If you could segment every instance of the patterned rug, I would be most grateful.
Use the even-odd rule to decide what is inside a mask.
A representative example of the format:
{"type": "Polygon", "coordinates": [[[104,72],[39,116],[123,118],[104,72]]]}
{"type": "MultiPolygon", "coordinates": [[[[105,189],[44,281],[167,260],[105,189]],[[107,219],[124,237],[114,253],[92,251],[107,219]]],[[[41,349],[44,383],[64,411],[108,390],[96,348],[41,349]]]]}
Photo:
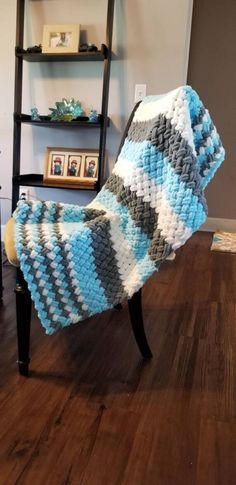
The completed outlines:
{"type": "Polygon", "coordinates": [[[216,251],[229,252],[236,253],[236,233],[233,233],[221,231],[216,231],[213,236],[213,240],[211,248],[211,250],[216,251]]]}

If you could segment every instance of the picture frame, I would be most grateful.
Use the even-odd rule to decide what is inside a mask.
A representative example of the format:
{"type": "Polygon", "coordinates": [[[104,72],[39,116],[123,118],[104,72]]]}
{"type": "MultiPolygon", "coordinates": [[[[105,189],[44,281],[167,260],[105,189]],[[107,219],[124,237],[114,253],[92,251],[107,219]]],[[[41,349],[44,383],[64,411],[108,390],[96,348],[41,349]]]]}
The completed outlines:
{"type": "Polygon", "coordinates": [[[43,179],[44,183],[68,186],[73,185],[88,187],[94,186],[98,179],[99,167],[99,150],[93,149],[70,148],[58,147],[47,147],[45,158],[44,171],[43,179]]]}
{"type": "Polygon", "coordinates": [[[42,53],[77,53],[79,50],[80,24],[56,24],[52,25],[44,25],[43,32],[42,49],[42,53]]]}

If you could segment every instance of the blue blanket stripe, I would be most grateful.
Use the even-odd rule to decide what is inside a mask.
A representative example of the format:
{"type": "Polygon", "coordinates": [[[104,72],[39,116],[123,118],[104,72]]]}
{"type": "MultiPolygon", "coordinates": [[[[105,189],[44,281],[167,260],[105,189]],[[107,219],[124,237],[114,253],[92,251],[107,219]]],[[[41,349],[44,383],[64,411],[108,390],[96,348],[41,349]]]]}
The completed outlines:
{"type": "Polygon", "coordinates": [[[143,258],[149,248],[150,242],[149,238],[141,230],[135,223],[131,217],[129,211],[127,207],[119,203],[115,195],[105,188],[103,188],[98,195],[96,200],[109,210],[113,211],[121,215],[121,229],[129,243],[132,249],[135,259],[138,261],[143,258]]]}
{"type": "Polygon", "coordinates": [[[184,86],[183,89],[186,98],[188,102],[188,106],[191,120],[199,115],[200,109],[201,109],[203,105],[198,95],[191,87],[192,86],[184,86]]]}
{"type": "Polygon", "coordinates": [[[49,204],[48,202],[46,209],[46,213],[44,215],[45,219],[46,217],[47,222],[52,223],[55,221],[58,210],[58,204],[55,202],[50,202],[49,204]]]}
{"type": "MultiPolygon", "coordinates": [[[[14,218],[16,222],[20,224],[24,224],[28,218],[30,214],[31,213],[32,213],[31,209],[31,205],[26,202],[27,201],[21,200],[18,203],[18,208],[19,206],[20,210],[14,212],[13,215],[14,218]]],[[[36,212],[37,211],[37,207],[35,207],[36,212]]],[[[35,218],[35,215],[34,216],[35,218]]]]}
{"type": "MultiPolygon", "coordinates": [[[[34,275],[30,274],[32,269],[28,261],[27,255],[24,252],[24,240],[22,236],[22,229],[20,225],[16,224],[15,231],[17,255],[21,263],[21,267],[29,287],[34,303],[47,334],[51,334],[54,333],[54,329],[52,329],[52,325],[47,313],[45,310],[45,306],[41,299],[38,289],[38,285],[34,275]]],[[[49,309],[53,315],[56,314],[60,320],[60,324],[65,325],[67,324],[67,320],[64,316],[58,305],[57,298],[54,286],[50,283],[48,274],[47,273],[47,263],[42,246],[38,243],[40,239],[39,240],[37,224],[32,228],[33,232],[31,240],[34,242],[34,252],[39,252],[34,260],[40,263],[40,269],[43,273],[43,286],[47,291],[47,297],[52,298],[53,304],[49,309]]]]}
{"type": "Polygon", "coordinates": [[[146,254],[139,263],[138,271],[140,276],[143,283],[144,284],[151,275],[157,270],[157,266],[150,258],[148,254],[146,254]]]}
{"type": "Polygon", "coordinates": [[[135,162],[135,158],[131,159],[131,154],[134,149],[134,143],[136,146],[138,142],[126,141],[124,156],[128,160],[132,160],[132,162],[127,162],[144,170],[148,175],[150,179],[154,180],[155,184],[161,186],[164,193],[172,209],[178,216],[181,221],[189,228],[194,231],[205,221],[206,217],[205,211],[197,196],[194,196],[191,189],[187,188],[185,183],[180,180],[179,176],[172,167],[168,158],[164,156],[163,152],[159,152],[150,142],[146,141],[139,144],[139,155],[137,165],[135,162]]]}
{"type": "Polygon", "coordinates": [[[91,232],[89,228],[85,226],[81,228],[78,228],[77,232],[71,236],[70,241],[73,258],[75,265],[76,276],[84,299],[84,303],[89,307],[90,314],[102,311],[105,309],[110,308],[106,298],[104,290],[99,279],[98,280],[92,248],[91,232]]]}
{"type": "Polygon", "coordinates": [[[121,228],[126,240],[128,241],[131,247],[133,255],[139,264],[137,266],[138,271],[141,281],[144,283],[151,274],[156,271],[156,267],[153,261],[149,258],[148,251],[150,245],[150,241],[148,237],[144,234],[131,218],[129,211],[126,207],[120,204],[117,200],[115,195],[106,189],[102,189],[102,191],[98,194],[97,199],[106,208],[120,214],[122,216],[121,221],[122,221],[121,228]]]}
{"type": "MultiPolygon", "coordinates": [[[[54,253],[55,257],[53,262],[57,265],[55,269],[59,274],[57,278],[60,282],[58,289],[63,290],[63,298],[68,299],[66,304],[70,310],[68,310],[70,314],[70,318],[67,319],[63,326],[67,326],[71,324],[72,319],[77,317],[79,309],[76,305],[76,298],[73,300],[69,286],[69,282],[71,278],[69,274],[65,274],[65,266],[61,263],[63,262],[63,258],[59,244],[58,235],[54,233],[50,233],[50,226],[47,230],[50,235],[51,242],[54,247],[54,253]]],[[[49,259],[45,254],[45,260],[49,265],[50,263],[49,259]]],[[[37,233],[36,236],[37,238],[37,233]]]]}
{"type": "MultiPolygon", "coordinates": [[[[48,291],[48,296],[53,299],[52,313],[57,315],[59,321],[64,325],[61,326],[66,326],[71,323],[69,318],[65,317],[63,310],[60,309],[59,302],[60,300],[57,294],[57,288],[55,284],[49,281],[50,275],[46,273],[47,269],[51,262],[51,259],[47,255],[42,244],[40,244],[41,238],[39,231],[39,227],[35,224],[31,228],[31,239],[34,244],[34,249],[39,256],[35,257],[35,261],[39,262],[40,266],[39,268],[45,275],[46,284],[45,287],[48,291]]],[[[70,312],[75,315],[78,314],[78,309],[74,305],[70,298],[70,294],[68,291],[68,284],[64,276],[64,268],[61,264],[60,248],[56,245],[58,241],[56,236],[52,234],[51,237],[52,248],[54,252],[54,259],[53,261],[56,265],[56,270],[60,273],[61,277],[59,277],[60,281],[60,289],[63,289],[63,297],[68,298],[67,304],[70,308],[70,312]]]]}
{"type": "Polygon", "coordinates": [[[60,213],[60,221],[67,222],[71,222],[73,219],[73,222],[83,222],[85,217],[85,212],[84,208],[80,208],[78,205],[78,207],[69,205],[70,204],[65,204],[60,213]]]}

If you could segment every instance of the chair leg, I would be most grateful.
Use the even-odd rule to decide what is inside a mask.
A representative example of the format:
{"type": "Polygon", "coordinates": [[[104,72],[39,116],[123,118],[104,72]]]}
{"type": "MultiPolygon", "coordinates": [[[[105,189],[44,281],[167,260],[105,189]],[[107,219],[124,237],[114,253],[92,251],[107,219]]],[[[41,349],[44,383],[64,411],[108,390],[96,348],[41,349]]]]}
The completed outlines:
{"type": "Polygon", "coordinates": [[[141,353],[144,359],[148,359],[152,358],[152,353],[149,346],[146,336],[144,328],[142,312],[142,306],[141,289],[133,295],[131,299],[128,300],[128,304],[131,323],[136,342],[141,353]]]}
{"type": "Polygon", "coordinates": [[[15,289],[16,299],[16,308],[17,328],[18,350],[18,362],[19,373],[24,376],[28,376],[28,369],[30,360],[29,358],[30,336],[31,314],[31,297],[28,288],[27,284],[24,279],[23,275],[20,269],[17,269],[17,281],[15,289]]]}
{"type": "Polygon", "coordinates": [[[118,311],[122,310],[122,304],[118,303],[118,304],[114,306],[114,310],[115,309],[118,311]]]}

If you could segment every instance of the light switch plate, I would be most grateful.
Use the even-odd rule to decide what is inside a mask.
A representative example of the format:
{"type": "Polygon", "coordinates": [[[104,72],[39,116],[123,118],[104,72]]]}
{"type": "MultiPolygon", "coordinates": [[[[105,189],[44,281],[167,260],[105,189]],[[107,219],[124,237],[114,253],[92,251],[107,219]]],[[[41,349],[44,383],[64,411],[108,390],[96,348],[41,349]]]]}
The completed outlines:
{"type": "Polygon", "coordinates": [[[135,87],[135,95],[134,99],[135,103],[136,103],[142,100],[146,95],[146,84],[136,84],[135,87]]]}

